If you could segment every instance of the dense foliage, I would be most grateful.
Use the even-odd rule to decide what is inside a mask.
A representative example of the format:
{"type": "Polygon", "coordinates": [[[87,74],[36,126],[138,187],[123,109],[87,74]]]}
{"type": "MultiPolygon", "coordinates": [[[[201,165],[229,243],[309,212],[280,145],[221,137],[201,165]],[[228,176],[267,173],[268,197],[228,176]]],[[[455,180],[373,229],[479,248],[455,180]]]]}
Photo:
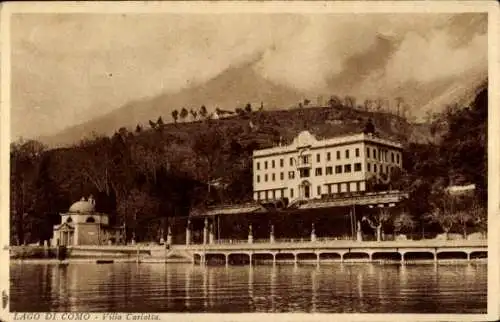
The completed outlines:
{"type": "MultiPolygon", "coordinates": [[[[487,92],[484,88],[470,107],[449,109],[438,122],[445,120],[448,127],[439,141],[431,140],[426,143],[409,143],[405,138],[413,135],[412,125],[400,116],[382,112],[356,108],[353,100],[349,100],[350,107],[332,98],[328,107],[302,107],[294,110],[276,111],[255,110],[248,104],[227,118],[212,120],[204,105],[199,109],[182,109],[171,114],[175,123],[165,124],[160,115],[156,122],[149,120],[149,129],[137,124],[134,133],[122,127],[112,137],[96,136],[64,149],[48,149],[36,141],[15,142],[11,147],[11,243],[18,244],[34,242],[51,238],[52,226],[60,221],[58,214],[67,210],[73,202],[91,194],[97,199],[97,211],[109,213],[114,224],[126,224],[128,239],[133,236],[139,240],[157,239],[172,218],[186,216],[194,208],[202,208],[211,203],[237,203],[252,200],[252,181],[251,156],[253,150],[289,142],[303,129],[308,129],[320,138],[351,132],[362,131],[367,119],[372,119],[378,133],[383,136],[402,140],[406,145],[403,171],[394,175],[389,188],[409,190],[411,201],[405,214],[395,220],[396,231],[416,230],[416,223],[433,222],[440,224],[439,216],[432,215],[448,211],[436,203],[443,198],[444,187],[451,184],[475,183],[478,188],[473,204],[477,215],[466,222],[485,225],[484,208],[486,200],[486,156],[487,92]],[[194,122],[185,122],[190,115],[194,122]]],[[[464,225],[464,219],[454,218],[452,226],[460,222],[464,225]]],[[[219,109],[218,114],[226,113],[219,109]]]]}

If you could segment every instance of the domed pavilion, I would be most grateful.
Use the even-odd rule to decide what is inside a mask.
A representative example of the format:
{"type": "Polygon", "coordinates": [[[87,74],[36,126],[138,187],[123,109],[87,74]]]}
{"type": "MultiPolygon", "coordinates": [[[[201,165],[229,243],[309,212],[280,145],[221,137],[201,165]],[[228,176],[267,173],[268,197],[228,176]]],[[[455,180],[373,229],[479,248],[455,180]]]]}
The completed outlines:
{"type": "Polygon", "coordinates": [[[100,245],[121,243],[124,239],[124,226],[115,227],[109,226],[109,217],[107,214],[96,212],[95,207],[95,201],[91,195],[87,200],[84,198],[72,204],[67,213],[60,213],[61,219],[61,224],[54,226],[54,231],[53,244],[65,246],[86,245],[100,245]]]}

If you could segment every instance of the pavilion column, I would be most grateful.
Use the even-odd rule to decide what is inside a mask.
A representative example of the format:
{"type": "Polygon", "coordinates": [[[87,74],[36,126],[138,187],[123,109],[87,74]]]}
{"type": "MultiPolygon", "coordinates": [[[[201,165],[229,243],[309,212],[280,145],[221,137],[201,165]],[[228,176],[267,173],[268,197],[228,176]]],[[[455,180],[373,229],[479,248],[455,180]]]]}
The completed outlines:
{"type": "Polygon", "coordinates": [[[357,237],[357,241],[362,241],[361,223],[358,219],[357,224],[357,228],[356,233],[357,237]]]}
{"type": "Polygon", "coordinates": [[[79,226],[77,223],[74,227],[73,246],[74,245],[78,245],[79,243],[79,226]]]}
{"type": "Polygon", "coordinates": [[[250,223],[249,227],[248,238],[248,243],[251,244],[253,243],[252,225],[250,223]]]}
{"type": "Polygon", "coordinates": [[[270,243],[274,243],[275,241],[274,226],[275,225],[271,225],[270,230],[270,243]]]}
{"type": "Polygon", "coordinates": [[[190,219],[188,219],[186,229],[186,245],[189,245],[191,241],[191,228],[190,230],[191,223],[190,219]]]}
{"type": "Polygon", "coordinates": [[[203,232],[203,244],[207,244],[208,242],[208,219],[206,216],[205,218],[203,232]]]}
{"type": "Polygon", "coordinates": [[[311,242],[315,242],[316,240],[315,228],[314,223],[312,223],[311,236],[311,242]]]}

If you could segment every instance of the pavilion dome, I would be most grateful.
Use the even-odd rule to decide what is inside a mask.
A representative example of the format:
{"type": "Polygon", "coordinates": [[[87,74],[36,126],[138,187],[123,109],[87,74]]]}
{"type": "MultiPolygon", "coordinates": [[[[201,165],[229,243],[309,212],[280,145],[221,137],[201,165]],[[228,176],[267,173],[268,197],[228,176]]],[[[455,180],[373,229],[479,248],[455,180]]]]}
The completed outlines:
{"type": "Polygon", "coordinates": [[[95,210],[95,203],[91,196],[88,200],[85,200],[85,198],[83,198],[79,201],[73,203],[69,209],[70,214],[71,213],[85,213],[94,212],[95,210]]]}

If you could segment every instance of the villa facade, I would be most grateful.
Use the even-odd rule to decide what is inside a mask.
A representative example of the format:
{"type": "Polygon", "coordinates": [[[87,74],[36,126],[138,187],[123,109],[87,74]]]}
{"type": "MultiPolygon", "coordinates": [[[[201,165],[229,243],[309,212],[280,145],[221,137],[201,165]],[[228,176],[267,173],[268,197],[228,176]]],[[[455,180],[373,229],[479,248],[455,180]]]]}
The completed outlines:
{"type": "Polygon", "coordinates": [[[290,145],[253,151],[253,199],[257,201],[265,201],[286,198],[291,202],[298,199],[306,200],[320,198],[325,195],[354,192],[363,192],[367,190],[367,183],[372,177],[382,182],[389,180],[390,174],[396,168],[402,168],[402,147],[400,143],[380,138],[372,134],[363,133],[320,140],[307,131],[302,131],[293,141],[290,145]]]}

